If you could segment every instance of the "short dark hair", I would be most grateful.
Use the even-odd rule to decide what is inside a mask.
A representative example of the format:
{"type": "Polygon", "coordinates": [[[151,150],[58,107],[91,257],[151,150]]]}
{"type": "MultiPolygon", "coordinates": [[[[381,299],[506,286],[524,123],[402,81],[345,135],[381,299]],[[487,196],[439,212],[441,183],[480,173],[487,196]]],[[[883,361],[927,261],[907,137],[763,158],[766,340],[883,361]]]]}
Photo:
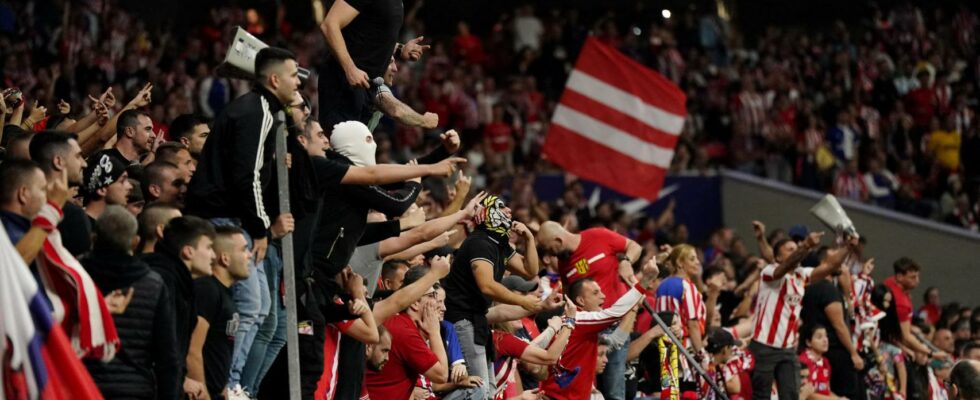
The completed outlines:
{"type": "Polygon", "coordinates": [[[175,171],[179,170],[178,166],[170,162],[157,160],[151,163],[144,168],[142,179],[140,181],[143,193],[144,199],[150,202],[151,198],[149,188],[151,184],[163,185],[164,171],[171,169],[175,171]]]}
{"type": "Polygon", "coordinates": [[[295,60],[296,56],[290,51],[282,48],[269,46],[259,51],[256,57],[255,64],[255,73],[257,77],[264,77],[267,73],[269,68],[284,62],[287,60],[295,60]]]}
{"type": "Polygon", "coordinates": [[[4,129],[4,133],[3,135],[6,149],[5,160],[13,160],[14,154],[9,150],[19,143],[26,141],[30,142],[34,136],[32,133],[19,127],[19,126],[8,125],[2,129],[4,129]]]}
{"type": "Polygon", "coordinates": [[[195,114],[182,114],[174,119],[170,124],[169,129],[169,135],[171,140],[178,141],[184,137],[190,136],[196,126],[210,123],[207,119],[202,116],[195,114]]]}
{"type": "Polygon", "coordinates": [[[230,225],[221,225],[215,227],[215,250],[216,256],[219,250],[218,243],[219,239],[228,239],[237,234],[244,234],[244,230],[238,226],[230,225]]]}
{"type": "Polygon", "coordinates": [[[403,260],[397,259],[393,259],[384,262],[382,266],[381,275],[382,279],[392,278],[396,271],[402,267],[408,268],[412,267],[408,263],[408,262],[403,260]]]}
{"type": "Polygon", "coordinates": [[[96,222],[94,227],[95,239],[95,246],[111,250],[122,251],[127,252],[131,250],[132,240],[137,234],[138,226],[136,219],[126,208],[118,205],[109,205],[100,216],[96,222]]]}
{"type": "Polygon", "coordinates": [[[975,340],[966,343],[960,351],[960,358],[965,357],[972,351],[980,348],[980,341],[975,340]]]}
{"type": "Polygon", "coordinates": [[[402,287],[403,288],[419,280],[427,274],[430,268],[429,266],[423,264],[421,265],[413,266],[406,271],[402,287]]]}
{"type": "Polygon", "coordinates": [[[775,243],[772,248],[773,250],[773,256],[776,257],[779,255],[779,252],[782,247],[790,243],[795,243],[795,241],[790,238],[785,238],[777,241],[775,243]]]}
{"type": "Polygon", "coordinates": [[[711,278],[717,275],[721,274],[725,274],[725,270],[721,267],[716,265],[717,266],[711,266],[704,270],[702,277],[702,281],[706,281],[711,278]]]}
{"type": "Polygon", "coordinates": [[[46,130],[34,135],[29,146],[30,158],[37,163],[42,170],[46,173],[51,172],[53,160],[55,156],[68,150],[70,140],[77,140],[77,134],[67,132],[50,130],[46,130]]]}
{"type": "Polygon", "coordinates": [[[586,283],[595,281],[591,278],[584,278],[576,281],[571,284],[567,290],[567,294],[570,299],[575,302],[578,296],[582,294],[584,287],[586,283]]]}
{"type": "Polygon", "coordinates": [[[133,109],[135,110],[126,110],[119,115],[117,122],[116,130],[117,138],[120,138],[124,136],[125,129],[129,127],[133,127],[137,126],[140,116],[146,116],[148,119],[150,115],[143,111],[133,109]]]}
{"type": "Polygon", "coordinates": [[[961,360],[954,365],[950,374],[950,381],[958,390],[958,398],[963,399],[976,399],[980,398],[980,373],[971,360],[961,360]]]}
{"type": "Polygon", "coordinates": [[[195,246],[202,236],[207,236],[213,240],[216,234],[214,226],[208,221],[198,217],[192,216],[184,216],[170,220],[164,230],[163,243],[178,254],[186,246],[195,246]]]}
{"type": "Polygon", "coordinates": [[[174,141],[168,141],[159,145],[156,151],[155,156],[157,161],[167,161],[176,164],[174,160],[176,156],[180,151],[185,150],[189,152],[189,148],[182,143],[174,141]]]}
{"type": "Polygon", "coordinates": [[[912,272],[920,272],[920,266],[914,261],[908,257],[902,257],[894,262],[893,267],[895,275],[904,274],[902,275],[912,272]]]}
{"type": "Polygon", "coordinates": [[[7,204],[14,200],[15,193],[23,186],[28,185],[32,177],[31,173],[35,170],[40,170],[39,166],[32,160],[13,159],[0,163],[0,204],[7,204]]]}
{"type": "Polygon", "coordinates": [[[145,243],[153,238],[156,233],[156,227],[160,224],[164,217],[165,213],[178,209],[175,206],[163,203],[152,203],[144,207],[142,211],[137,218],[141,243],[145,243]]]}

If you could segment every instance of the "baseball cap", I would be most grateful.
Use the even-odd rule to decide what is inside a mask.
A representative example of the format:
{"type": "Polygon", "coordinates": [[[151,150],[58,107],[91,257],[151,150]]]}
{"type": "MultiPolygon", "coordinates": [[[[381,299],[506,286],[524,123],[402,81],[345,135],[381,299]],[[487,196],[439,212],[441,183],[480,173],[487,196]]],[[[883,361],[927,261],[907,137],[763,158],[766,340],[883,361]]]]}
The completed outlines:
{"type": "Polygon", "coordinates": [[[791,227],[788,231],[788,235],[795,241],[803,240],[809,234],[809,230],[807,226],[802,224],[798,224],[791,227]]]}
{"type": "Polygon", "coordinates": [[[510,275],[502,279],[502,284],[509,290],[513,291],[526,292],[530,292],[536,290],[538,286],[537,282],[528,281],[518,276],[514,275],[510,275]]]}
{"type": "Polygon", "coordinates": [[[709,332],[707,336],[707,344],[705,348],[710,354],[716,354],[725,348],[742,345],[741,343],[734,338],[728,331],[722,328],[715,328],[709,332]]]}

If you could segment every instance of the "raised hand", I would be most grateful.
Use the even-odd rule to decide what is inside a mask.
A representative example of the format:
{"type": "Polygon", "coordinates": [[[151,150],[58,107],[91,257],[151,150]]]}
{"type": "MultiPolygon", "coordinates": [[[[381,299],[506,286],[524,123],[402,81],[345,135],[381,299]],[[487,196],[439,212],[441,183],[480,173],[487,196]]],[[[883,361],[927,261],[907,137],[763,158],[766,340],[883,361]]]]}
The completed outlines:
{"type": "Polygon", "coordinates": [[[29,116],[28,117],[27,121],[32,125],[40,121],[46,116],[47,110],[45,106],[39,106],[37,100],[35,100],[29,116]]]}
{"type": "Polygon", "coordinates": [[[60,114],[65,115],[69,114],[71,110],[71,107],[69,103],[68,103],[63,99],[61,99],[58,104],[57,107],[59,111],[60,114]]]}
{"type": "Polygon", "coordinates": [[[430,262],[430,271],[436,274],[436,275],[440,280],[449,274],[451,266],[451,257],[434,256],[430,262]]]}
{"type": "Polygon", "coordinates": [[[343,270],[343,285],[346,292],[356,299],[363,299],[366,294],[366,290],[363,277],[354,272],[348,267],[343,270]]]}
{"type": "MultiPolygon", "coordinates": [[[[451,129],[441,134],[440,137],[445,148],[449,153],[454,153],[459,150],[460,144],[461,143],[459,135],[456,131],[451,129]]],[[[438,118],[436,114],[436,123],[438,118]]],[[[432,113],[426,113],[427,115],[432,113]]]]}
{"type": "Polygon", "coordinates": [[[804,245],[809,248],[815,248],[820,245],[821,239],[825,232],[811,232],[804,241],[804,245]]]}
{"type": "Polygon", "coordinates": [[[403,60],[418,61],[422,56],[424,51],[430,49],[431,45],[422,45],[421,43],[424,39],[423,35],[410,40],[402,47],[401,54],[403,60]]]}
{"type": "Polygon", "coordinates": [[[561,328],[562,322],[561,317],[555,316],[548,319],[547,323],[549,328],[556,332],[561,328]]]}
{"type": "Polygon", "coordinates": [[[766,231],[766,227],[764,223],[760,221],[753,220],[752,224],[756,239],[759,240],[765,236],[766,231]]]}
{"type": "Polygon", "coordinates": [[[439,119],[438,114],[430,112],[425,112],[422,116],[422,121],[420,126],[425,129],[432,129],[438,126],[439,119]]]}
{"type": "Polygon", "coordinates": [[[436,164],[432,164],[432,173],[429,175],[438,176],[442,176],[447,177],[452,175],[456,170],[459,164],[467,162],[466,158],[456,157],[451,157],[446,159],[445,159],[436,164]]]}
{"type": "Polygon", "coordinates": [[[46,194],[48,202],[54,202],[59,208],[63,207],[70,195],[70,191],[67,179],[67,173],[63,170],[55,173],[53,178],[49,179],[47,183],[46,194]]]}
{"type": "Polygon", "coordinates": [[[371,308],[364,299],[359,299],[352,300],[348,303],[349,311],[352,315],[362,316],[367,313],[371,312],[371,308]]]}
{"type": "Polygon", "coordinates": [[[128,291],[124,291],[121,289],[114,290],[104,297],[105,304],[110,313],[116,315],[123,314],[133,298],[134,290],[131,286],[128,291]]]}
{"type": "Polygon", "coordinates": [[[111,86],[99,97],[98,101],[103,104],[107,107],[112,107],[116,104],[116,99],[114,95],[111,86]]]}
{"type": "Polygon", "coordinates": [[[577,311],[577,307],[566,295],[565,297],[564,316],[570,318],[575,318],[577,311]]]}
{"type": "Polygon", "coordinates": [[[422,311],[422,315],[421,328],[431,337],[437,335],[439,331],[439,327],[440,323],[439,318],[439,313],[435,302],[427,302],[422,311]]]}
{"type": "MultiPolygon", "coordinates": [[[[485,191],[481,191],[469,201],[463,210],[466,212],[469,218],[473,218],[480,214],[481,214],[482,204],[483,199],[486,198],[487,194],[485,191]]],[[[461,180],[463,177],[461,174],[461,180]]]]}
{"type": "Polygon", "coordinates": [[[413,203],[400,218],[402,222],[402,229],[410,229],[424,224],[426,220],[425,210],[413,203]]]}
{"type": "Polygon", "coordinates": [[[526,225],[518,221],[513,221],[512,226],[512,232],[517,235],[525,239],[529,238],[533,238],[533,235],[526,225]]]}
{"type": "Polygon", "coordinates": [[[130,102],[130,105],[134,108],[141,108],[146,106],[150,104],[152,100],[151,94],[153,87],[151,83],[146,83],[145,85],[130,102]]]}

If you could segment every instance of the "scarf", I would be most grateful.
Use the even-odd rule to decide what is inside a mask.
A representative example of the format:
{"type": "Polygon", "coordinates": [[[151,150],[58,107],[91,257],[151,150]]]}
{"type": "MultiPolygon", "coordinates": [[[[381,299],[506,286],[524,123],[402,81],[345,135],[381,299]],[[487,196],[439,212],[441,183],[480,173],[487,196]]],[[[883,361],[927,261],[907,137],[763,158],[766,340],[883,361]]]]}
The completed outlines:
{"type": "Polygon", "coordinates": [[[60,322],[63,329],[70,336],[72,347],[80,358],[96,359],[106,362],[112,360],[120,344],[113,320],[104,302],[103,296],[88,273],[62,244],[60,232],[55,228],[63,216],[61,209],[51,203],[47,203],[33,220],[33,225],[41,227],[50,232],[36,261],[39,273],[46,289],[56,295],[50,298],[54,307],[63,309],[64,315],[60,322]]]}

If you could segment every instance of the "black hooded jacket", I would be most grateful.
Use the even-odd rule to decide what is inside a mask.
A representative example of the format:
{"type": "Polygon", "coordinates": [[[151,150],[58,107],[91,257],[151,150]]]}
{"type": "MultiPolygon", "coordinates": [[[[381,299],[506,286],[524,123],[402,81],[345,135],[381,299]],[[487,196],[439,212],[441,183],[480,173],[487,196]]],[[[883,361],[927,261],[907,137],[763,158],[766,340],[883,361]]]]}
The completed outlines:
{"type": "Polygon", "coordinates": [[[160,275],[139,259],[127,253],[96,247],[82,264],[104,295],[116,289],[125,290],[132,287],[133,296],[124,313],[112,315],[121,343],[121,350],[111,362],[105,363],[97,360],[85,361],[86,366],[103,395],[107,398],[118,398],[177,399],[181,392],[182,376],[179,369],[184,353],[178,353],[174,328],[176,316],[168,289],[160,275]]]}
{"type": "MultiPolygon", "coordinates": [[[[167,289],[167,294],[172,301],[176,319],[174,323],[176,342],[176,350],[179,354],[186,355],[188,351],[190,338],[197,321],[193,280],[188,268],[179,257],[177,251],[160,242],[155,245],[155,252],[142,256],[142,260],[160,275],[167,289]]],[[[186,373],[186,363],[184,357],[179,357],[179,365],[181,377],[186,373]]]]}

